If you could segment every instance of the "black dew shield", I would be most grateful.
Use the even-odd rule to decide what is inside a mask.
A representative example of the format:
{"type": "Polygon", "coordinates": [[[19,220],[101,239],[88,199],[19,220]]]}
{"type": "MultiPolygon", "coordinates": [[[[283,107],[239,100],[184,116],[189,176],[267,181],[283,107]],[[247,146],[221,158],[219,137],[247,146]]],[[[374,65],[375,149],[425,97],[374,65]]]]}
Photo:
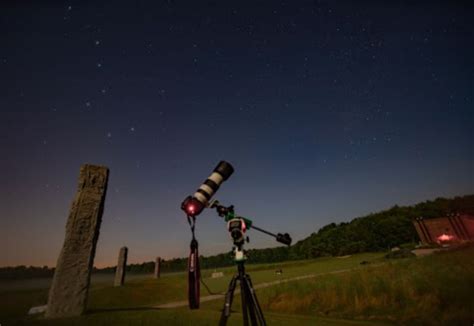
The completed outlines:
{"type": "Polygon", "coordinates": [[[198,309],[200,301],[200,268],[199,263],[198,242],[194,239],[192,239],[190,247],[191,248],[190,255],[188,261],[188,293],[189,309],[198,309]]]}

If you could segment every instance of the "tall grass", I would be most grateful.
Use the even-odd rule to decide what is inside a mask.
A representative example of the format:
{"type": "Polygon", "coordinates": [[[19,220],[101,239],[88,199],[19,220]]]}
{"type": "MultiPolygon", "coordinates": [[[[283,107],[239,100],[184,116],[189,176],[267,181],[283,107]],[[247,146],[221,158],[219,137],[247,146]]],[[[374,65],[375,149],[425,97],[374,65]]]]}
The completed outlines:
{"type": "Polygon", "coordinates": [[[386,320],[404,324],[455,325],[471,325],[474,321],[474,247],[441,253],[422,258],[412,258],[335,275],[326,275],[314,279],[289,283],[262,291],[261,300],[265,309],[289,313],[314,314],[347,318],[386,320]]]}

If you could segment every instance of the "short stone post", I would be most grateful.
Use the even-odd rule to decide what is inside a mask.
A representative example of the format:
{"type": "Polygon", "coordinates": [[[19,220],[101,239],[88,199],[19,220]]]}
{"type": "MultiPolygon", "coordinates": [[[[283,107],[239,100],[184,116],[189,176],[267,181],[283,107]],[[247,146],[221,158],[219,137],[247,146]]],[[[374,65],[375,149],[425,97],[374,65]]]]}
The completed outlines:
{"type": "Polygon", "coordinates": [[[86,308],[91,274],[105,201],[109,171],[107,167],[91,165],[81,165],[77,192],[71,207],[66,227],[66,233],[62,249],[57,262],[52,284],[50,288],[47,307],[45,317],[50,318],[56,318],[82,315],[86,308]]]}
{"type": "Polygon", "coordinates": [[[119,252],[118,261],[115,275],[114,286],[123,286],[125,278],[126,270],[127,259],[128,249],[127,247],[122,247],[119,252]]]}
{"type": "Polygon", "coordinates": [[[155,266],[154,274],[154,278],[160,278],[161,263],[161,259],[160,257],[156,257],[155,266]]]}

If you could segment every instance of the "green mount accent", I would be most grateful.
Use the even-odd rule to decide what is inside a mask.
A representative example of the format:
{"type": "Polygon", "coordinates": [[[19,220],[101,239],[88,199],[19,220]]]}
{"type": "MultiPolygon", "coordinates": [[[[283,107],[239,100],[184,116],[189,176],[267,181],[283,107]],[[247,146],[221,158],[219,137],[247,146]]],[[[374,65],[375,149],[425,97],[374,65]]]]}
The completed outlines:
{"type": "Polygon", "coordinates": [[[236,218],[240,218],[244,220],[245,224],[247,229],[250,229],[253,223],[252,220],[249,219],[244,217],[238,216],[236,216],[234,212],[228,212],[225,216],[224,218],[226,222],[227,222],[231,220],[236,218]]]}
{"type": "Polygon", "coordinates": [[[242,217],[241,217],[244,221],[246,225],[246,228],[249,229],[251,228],[253,222],[252,221],[252,220],[242,217]]]}
{"type": "Polygon", "coordinates": [[[228,212],[224,217],[225,221],[228,222],[230,220],[235,218],[235,216],[234,212],[228,212]]]}

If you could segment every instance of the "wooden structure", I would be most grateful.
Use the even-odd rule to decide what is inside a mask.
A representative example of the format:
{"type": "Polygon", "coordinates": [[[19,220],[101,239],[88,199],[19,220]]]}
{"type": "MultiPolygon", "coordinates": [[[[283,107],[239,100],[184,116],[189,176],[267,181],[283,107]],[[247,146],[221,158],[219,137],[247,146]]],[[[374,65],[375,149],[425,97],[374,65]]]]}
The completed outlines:
{"type": "Polygon", "coordinates": [[[466,214],[461,214],[452,214],[444,217],[434,218],[425,218],[419,217],[412,221],[420,239],[423,244],[436,244],[465,242],[474,240],[474,215],[466,214]]]}

